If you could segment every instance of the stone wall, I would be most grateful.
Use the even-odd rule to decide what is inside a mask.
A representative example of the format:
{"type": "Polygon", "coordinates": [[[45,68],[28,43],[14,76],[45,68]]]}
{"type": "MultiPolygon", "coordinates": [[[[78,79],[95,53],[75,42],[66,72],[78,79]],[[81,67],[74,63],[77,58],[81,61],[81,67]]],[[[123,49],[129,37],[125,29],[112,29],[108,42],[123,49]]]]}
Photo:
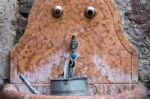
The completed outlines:
{"type": "MultiPolygon", "coordinates": [[[[146,87],[150,89],[150,74],[149,76],[150,70],[150,0],[115,0],[118,7],[119,8],[122,19],[122,22],[124,26],[124,28],[127,34],[127,37],[132,44],[138,49],[139,53],[139,80],[146,85],[146,87]]],[[[149,93],[150,95],[150,92],[149,93]]]]}
{"type": "Polygon", "coordinates": [[[25,30],[26,26],[29,13],[33,3],[33,0],[19,0],[20,9],[19,10],[19,15],[17,23],[18,21],[18,27],[17,32],[16,39],[15,43],[17,43],[20,38],[23,34],[25,30]]]}
{"type": "Polygon", "coordinates": [[[0,85],[4,84],[5,82],[9,80],[9,53],[10,49],[14,46],[14,39],[16,34],[15,29],[15,25],[16,27],[15,23],[17,7],[17,0],[0,0],[0,85]]]}

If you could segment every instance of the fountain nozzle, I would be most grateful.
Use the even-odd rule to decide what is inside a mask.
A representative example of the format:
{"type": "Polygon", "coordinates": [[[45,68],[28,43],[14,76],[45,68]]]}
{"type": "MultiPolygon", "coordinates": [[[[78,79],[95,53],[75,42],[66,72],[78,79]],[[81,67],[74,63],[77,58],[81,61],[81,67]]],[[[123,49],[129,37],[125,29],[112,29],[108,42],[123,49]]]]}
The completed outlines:
{"type": "Polygon", "coordinates": [[[78,46],[78,41],[77,43],[76,37],[77,36],[73,35],[72,36],[70,44],[71,54],[71,59],[70,60],[65,62],[64,71],[64,78],[68,78],[72,77],[72,72],[75,65],[75,61],[77,57],[77,55],[76,50],[78,46]]]}
{"type": "Polygon", "coordinates": [[[76,53],[75,52],[78,46],[78,41],[77,43],[76,36],[74,34],[71,39],[70,46],[70,47],[72,51],[72,53],[76,53]]]}

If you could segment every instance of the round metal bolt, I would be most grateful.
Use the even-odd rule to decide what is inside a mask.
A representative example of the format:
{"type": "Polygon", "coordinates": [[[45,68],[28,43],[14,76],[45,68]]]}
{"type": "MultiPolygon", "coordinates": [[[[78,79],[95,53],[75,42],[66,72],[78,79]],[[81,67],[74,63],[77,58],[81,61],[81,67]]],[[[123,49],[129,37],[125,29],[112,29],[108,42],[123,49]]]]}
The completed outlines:
{"type": "Polygon", "coordinates": [[[94,7],[90,6],[85,9],[85,13],[84,14],[86,18],[93,18],[96,14],[96,9],[94,7]]]}
{"type": "Polygon", "coordinates": [[[63,14],[63,8],[60,6],[55,6],[52,10],[52,12],[53,16],[57,18],[62,16],[63,14]]]}

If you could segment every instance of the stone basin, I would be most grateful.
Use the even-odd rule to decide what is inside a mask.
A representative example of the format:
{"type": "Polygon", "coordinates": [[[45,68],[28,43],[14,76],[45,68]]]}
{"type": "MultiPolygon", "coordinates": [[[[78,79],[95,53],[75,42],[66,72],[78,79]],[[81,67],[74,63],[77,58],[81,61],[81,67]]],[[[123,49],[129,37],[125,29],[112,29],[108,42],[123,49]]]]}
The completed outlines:
{"type": "Polygon", "coordinates": [[[25,33],[21,39],[16,46],[12,49],[10,54],[11,58],[10,67],[10,84],[6,85],[3,90],[3,95],[4,99],[59,99],[57,98],[68,99],[72,98],[75,99],[79,98],[82,99],[142,99],[146,99],[146,89],[142,85],[138,84],[138,53],[134,48],[127,40],[124,35],[124,31],[122,27],[119,14],[117,9],[113,0],[35,0],[29,16],[28,22],[25,33]],[[77,38],[79,45],[78,49],[76,50],[78,57],[76,61],[76,65],[73,70],[74,76],[84,76],[88,78],[89,87],[89,91],[91,94],[91,96],[50,96],[50,79],[56,78],[62,75],[65,61],[69,59],[70,52],[69,45],[72,32],[77,32],[77,38]],[[33,95],[19,78],[20,73],[21,74],[25,75],[31,83],[38,91],[41,95],[33,95]],[[52,9],[56,6],[61,6],[64,10],[64,14],[60,17],[55,18],[52,14],[52,9]],[[96,9],[96,13],[93,18],[89,18],[85,17],[85,11],[90,5],[96,9]]]}
{"type": "Polygon", "coordinates": [[[5,86],[2,93],[3,93],[3,99],[147,99],[147,97],[146,90],[144,86],[140,84],[131,85],[129,86],[133,88],[132,89],[124,90],[123,92],[119,91],[121,92],[118,91],[118,93],[113,93],[111,96],[109,92],[107,94],[103,95],[87,96],[57,96],[45,95],[50,93],[49,86],[50,85],[41,85],[38,89],[39,92],[43,93],[43,95],[35,95],[28,93],[30,92],[25,92],[26,89],[23,89],[26,87],[23,85],[19,85],[9,84],[5,86]]]}

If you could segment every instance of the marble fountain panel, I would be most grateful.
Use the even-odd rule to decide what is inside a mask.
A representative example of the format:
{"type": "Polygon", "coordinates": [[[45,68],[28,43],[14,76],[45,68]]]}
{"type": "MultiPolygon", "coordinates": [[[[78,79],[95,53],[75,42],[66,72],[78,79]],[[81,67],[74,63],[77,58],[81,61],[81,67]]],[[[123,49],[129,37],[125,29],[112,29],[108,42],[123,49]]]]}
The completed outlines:
{"type": "MultiPolygon", "coordinates": [[[[138,71],[137,73],[138,65],[137,66],[138,60],[137,51],[129,43],[125,37],[125,34],[122,27],[119,14],[113,0],[35,0],[29,16],[28,23],[24,34],[17,45],[11,51],[11,63],[10,70],[11,68],[10,79],[11,83],[17,86],[19,91],[25,91],[26,89],[23,83],[19,78],[19,74],[22,74],[26,76],[30,82],[40,90],[48,89],[48,91],[42,91],[46,94],[50,93],[49,92],[50,79],[59,77],[63,73],[63,69],[65,61],[69,59],[70,52],[69,45],[71,37],[71,33],[77,32],[76,36],[79,44],[78,50],[77,48],[78,57],[76,61],[76,65],[73,72],[77,76],[84,76],[88,77],[88,82],[96,85],[101,92],[97,93],[102,95],[106,94],[117,93],[121,90],[131,90],[138,82],[138,71]],[[64,13],[60,18],[55,18],[52,14],[52,8],[58,5],[63,7],[64,13]],[[90,6],[93,6],[96,10],[96,16],[90,19],[86,18],[84,15],[85,9],[90,6]],[[46,87],[40,87],[44,85],[46,87]]],[[[94,88],[90,88],[90,90],[94,90],[94,88]]]]}

